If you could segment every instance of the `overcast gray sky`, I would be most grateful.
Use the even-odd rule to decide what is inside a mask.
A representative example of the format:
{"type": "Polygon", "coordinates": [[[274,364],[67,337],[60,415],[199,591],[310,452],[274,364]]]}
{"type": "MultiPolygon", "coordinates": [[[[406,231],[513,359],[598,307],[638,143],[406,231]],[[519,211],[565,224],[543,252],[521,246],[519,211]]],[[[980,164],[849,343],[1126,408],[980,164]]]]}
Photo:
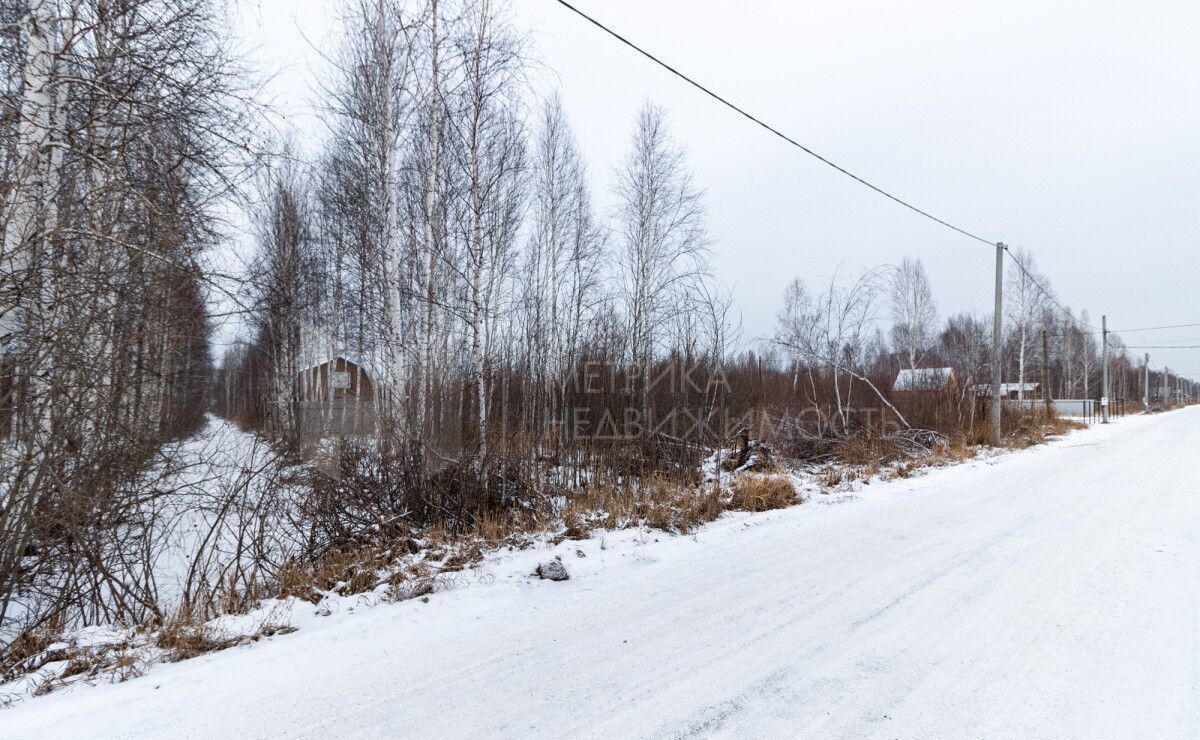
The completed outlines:
{"type": "MultiPolygon", "coordinates": [[[[1106,0],[883,2],[741,2],[574,0],[577,6],[822,154],[921,207],[984,236],[1032,250],[1065,305],[1107,315],[1113,328],[1200,322],[1200,244],[1200,2],[1110,2],[1106,0]]],[[[735,291],[747,338],[769,335],[785,284],[796,275],[818,283],[842,263],[854,268],[920,256],[930,272],[941,313],[991,310],[994,251],[907,212],[753,126],[590,26],[551,0],[512,0],[516,25],[529,34],[537,58],[536,85],[558,86],[587,159],[602,208],[611,202],[612,171],[624,152],[636,108],[648,98],[668,108],[674,134],[687,148],[698,184],[706,188],[716,273],[735,291]]],[[[331,0],[257,0],[242,9],[241,33],[259,64],[275,73],[269,93],[306,142],[316,142],[322,129],[313,111],[313,91],[323,68],[319,52],[335,42],[338,3],[331,0]]],[[[1200,378],[1200,350],[1151,350],[1152,361],[1200,378]]],[[[1200,327],[1126,335],[1132,344],[1200,344],[1200,327]]]]}

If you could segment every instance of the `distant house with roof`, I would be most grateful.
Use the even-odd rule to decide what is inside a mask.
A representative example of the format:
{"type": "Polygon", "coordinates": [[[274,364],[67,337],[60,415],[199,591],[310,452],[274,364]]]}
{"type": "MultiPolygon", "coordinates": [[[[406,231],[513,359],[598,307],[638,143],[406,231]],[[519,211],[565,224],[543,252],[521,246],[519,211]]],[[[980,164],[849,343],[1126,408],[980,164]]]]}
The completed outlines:
{"type": "MultiPolygon", "coordinates": [[[[1027,382],[1023,383],[1013,382],[1000,384],[1000,394],[1002,399],[1013,400],[1020,398],[1027,400],[1036,400],[1042,398],[1042,386],[1040,382],[1027,382]]],[[[982,397],[990,397],[992,393],[992,387],[990,383],[975,385],[975,395],[982,397]]]]}
{"type": "Polygon", "coordinates": [[[899,397],[919,397],[937,394],[952,394],[958,391],[959,386],[957,378],[952,368],[948,367],[938,368],[920,368],[914,369],[908,368],[900,370],[892,387],[892,392],[899,397]]]}
{"type": "Polygon", "coordinates": [[[293,378],[292,401],[295,422],[300,433],[311,439],[349,435],[368,436],[376,433],[376,397],[384,390],[378,385],[383,379],[370,356],[353,353],[341,343],[323,334],[316,325],[302,326],[300,346],[295,365],[298,370],[293,378]]]}

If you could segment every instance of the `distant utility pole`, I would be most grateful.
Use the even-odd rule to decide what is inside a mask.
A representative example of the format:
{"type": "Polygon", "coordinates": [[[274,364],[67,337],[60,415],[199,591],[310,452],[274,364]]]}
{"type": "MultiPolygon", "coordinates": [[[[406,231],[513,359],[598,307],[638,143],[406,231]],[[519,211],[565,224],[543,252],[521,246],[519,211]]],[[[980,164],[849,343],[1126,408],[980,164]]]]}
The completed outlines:
{"type": "Polygon", "coordinates": [[[1106,424],[1109,423],[1109,375],[1107,327],[1106,314],[1102,318],[1102,362],[1103,366],[1102,383],[1102,397],[1101,401],[1102,413],[1102,422],[1106,424]]]}
{"type": "Polygon", "coordinates": [[[995,302],[993,322],[992,366],[992,403],[991,414],[992,436],[993,445],[997,446],[1001,445],[1001,393],[1002,371],[1001,365],[1002,355],[1002,319],[1003,297],[1003,262],[1005,245],[1000,241],[996,246],[995,293],[995,302]]]}
{"type": "Polygon", "coordinates": [[[1052,411],[1052,407],[1050,387],[1050,379],[1048,349],[1048,334],[1046,330],[1043,330],[1042,335],[1043,362],[1042,383],[1042,390],[1047,418],[1051,417],[1052,411]]]}
{"type": "Polygon", "coordinates": [[[1145,353],[1144,363],[1143,404],[1145,410],[1149,410],[1149,385],[1150,381],[1149,370],[1149,354],[1145,353]]]}

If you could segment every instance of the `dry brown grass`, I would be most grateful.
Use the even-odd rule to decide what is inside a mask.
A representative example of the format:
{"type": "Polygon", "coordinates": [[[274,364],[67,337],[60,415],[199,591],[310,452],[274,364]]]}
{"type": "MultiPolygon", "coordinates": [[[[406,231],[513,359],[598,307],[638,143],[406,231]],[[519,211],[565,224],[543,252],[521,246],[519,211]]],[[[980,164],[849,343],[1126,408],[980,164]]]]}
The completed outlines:
{"type": "Polygon", "coordinates": [[[144,650],[131,648],[127,646],[116,648],[110,646],[101,649],[83,648],[73,650],[67,666],[58,677],[38,687],[39,691],[48,692],[54,688],[67,684],[77,677],[92,678],[104,673],[110,681],[121,682],[143,675],[150,661],[146,656],[144,650]]]}
{"type": "Polygon", "coordinates": [[[947,445],[939,450],[938,453],[945,461],[955,463],[973,459],[977,454],[978,448],[969,444],[966,437],[960,435],[951,439],[947,445]]]}
{"type": "Polygon", "coordinates": [[[462,570],[468,566],[479,562],[484,558],[480,542],[473,539],[469,539],[453,550],[446,558],[441,568],[442,572],[456,572],[462,570]]]}
{"type": "MultiPolygon", "coordinates": [[[[854,482],[862,477],[862,472],[856,468],[847,467],[835,464],[829,466],[822,470],[818,476],[818,482],[822,487],[832,489],[854,482]]],[[[878,465],[872,465],[869,469],[873,471],[878,469],[878,465]]]]}
{"type": "Polygon", "coordinates": [[[505,545],[524,546],[528,544],[530,535],[545,528],[533,511],[514,509],[503,514],[492,511],[482,511],[474,517],[470,535],[490,547],[505,545]]]}
{"type": "Polygon", "coordinates": [[[163,660],[176,662],[279,634],[285,634],[296,631],[294,627],[265,622],[251,634],[227,635],[196,617],[193,612],[182,609],[172,614],[163,624],[143,632],[135,632],[117,641],[85,645],[66,644],[61,650],[50,651],[52,661],[66,661],[64,667],[38,683],[31,694],[41,696],[59,688],[83,681],[121,682],[144,674],[150,664],[163,660]]]}
{"type": "Polygon", "coordinates": [[[904,453],[894,443],[885,438],[877,436],[866,437],[860,436],[854,436],[839,442],[836,447],[836,455],[839,462],[849,465],[864,466],[872,465],[877,466],[899,458],[904,453]]]}
{"type": "Polygon", "coordinates": [[[0,677],[5,681],[12,680],[24,674],[37,669],[46,663],[60,658],[47,654],[47,650],[55,641],[59,630],[52,626],[45,626],[41,628],[21,631],[0,653],[0,677]]]}
{"type": "Polygon", "coordinates": [[[929,455],[905,460],[897,463],[885,471],[885,479],[897,479],[910,477],[921,469],[956,464],[974,458],[978,451],[978,447],[971,445],[966,436],[961,435],[948,440],[945,444],[936,446],[929,455]]]}
{"type": "Polygon", "coordinates": [[[726,510],[761,511],[782,508],[799,502],[796,490],[787,476],[767,473],[743,473],[733,478],[731,486],[724,491],[709,485],[685,485],[657,477],[646,479],[639,487],[591,486],[571,497],[562,515],[564,528],[557,541],[587,538],[593,528],[618,529],[629,526],[642,525],[672,533],[688,533],[700,526],[716,519],[726,510]]]}
{"type": "Polygon", "coordinates": [[[648,526],[669,532],[682,533],[690,532],[699,526],[716,519],[722,511],[721,499],[718,493],[706,486],[688,486],[657,477],[648,480],[639,488],[637,500],[637,514],[648,526]]]}
{"type": "Polygon", "coordinates": [[[592,528],[615,528],[621,526],[627,526],[636,515],[636,499],[632,492],[626,487],[604,484],[587,486],[577,493],[569,494],[567,503],[562,512],[562,517],[565,529],[560,538],[577,540],[589,538],[592,528]]]}
{"type": "MultiPolygon", "coordinates": [[[[42,696],[58,688],[83,680],[90,680],[102,676],[109,681],[120,682],[143,674],[150,660],[146,645],[130,639],[124,639],[116,642],[82,646],[63,641],[61,633],[53,630],[40,629],[22,633],[3,651],[4,665],[3,680],[8,681],[30,674],[51,663],[65,662],[65,666],[42,679],[31,691],[32,696],[42,696]]],[[[0,697],[0,708],[6,704],[5,700],[0,697]]]]}
{"type": "Polygon", "coordinates": [[[426,595],[436,590],[439,575],[457,573],[481,561],[486,548],[497,546],[500,541],[514,536],[500,521],[485,520],[482,531],[496,539],[490,540],[479,534],[480,529],[464,534],[452,534],[443,526],[433,526],[420,533],[420,538],[397,541],[389,547],[368,548],[332,552],[312,565],[289,561],[276,574],[276,595],[280,598],[294,597],[316,604],[328,593],[348,596],[377,591],[383,586],[382,594],[388,600],[397,601],[426,595]]]}
{"type": "Polygon", "coordinates": [[[293,561],[288,561],[281,566],[276,575],[277,592],[280,598],[288,598],[292,597],[312,603],[317,603],[321,597],[316,591],[314,579],[310,570],[293,561]]]}
{"type": "Polygon", "coordinates": [[[934,464],[933,459],[922,461],[911,460],[899,463],[892,467],[885,477],[892,480],[910,478],[918,469],[934,464]]]}
{"type": "MultiPolygon", "coordinates": [[[[297,631],[296,627],[265,620],[251,633],[231,634],[224,633],[210,623],[203,622],[187,609],[180,609],[173,613],[158,629],[151,633],[153,645],[164,651],[167,660],[175,662],[273,636],[287,634],[297,631]]],[[[113,646],[107,646],[96,662],[97,666],[91,669],[93,673],[101,669],[120,680],[138,673],[145,665],[146,657],[128,646],[114,651],[113,646]]]]}
{"type": "Polygon", "coordinates": [[[668,532],[685,533],[692,531],[698,526],[716,519],[724,509],[720,494],[709,487],[678,483],[659,477],[650,477],[636,487],[608,485],[590,486],[571,496],[561,515],[565,529],[559,539],[586,539],[594,528],[617,529],[642,524],[668,532]]]}
{"type": "Polygon", "coordinates": [[[184,660],[207,653],[225,649],[239,643],[238,639],[222,635],[209,625],[199,621],[189,610],[181,609],[170,616],[155,634],[154,641],[156,646],[166,651],[168,659],[172,661],[184,660]]]}
{"type": "Polygon", "coordinates": [[[1063,435],[1073,430],[1086,428],[1086,424],[1061,417],[1055,416],[1048,418],[1041,415],[1027,415],[1013,420],[1013,425],[1005,430],[1005,437],[1004,442],[1006,447],[1020,449],[1044,443],[1050,438],[1063,435]]]}
{"type": "Polygon", "coordinates": [[[798,496],[794,486],[789,478],[783,475],[741,475],[734,481],[732,489],[733,494],[728,506],[733,509],[755,512],[785,508],[798,502],[798,496]]]}
{"type": "MultiPolygon", "coordinates": [[[[281,598],[294,597],[314,603],[320,601],[323,594],[332,591],[342,595],[353,595],[371,591],[386,580],[382,574],[402,556],[416,551],[416,545],[410,542],[398,542],[389,547],[369,547],[353,550],[334,551],[314,563],[309,564],[292,561],[284,564],[276,575],[276,595],[281,598]]],[[[446,538],[444,531],[432,534],[430,538],[437,538],[434,547],[441,547],[446,538]]]]}
{"type": "Polygon", "coordinates": [[[403,601],[428,595],[438,590],[439,584],[438,578],[432,574],[430,568],[421,568],[414,571],[396,573],[389,577],[387,594],[388,600],[394,602],[403,601]]]}

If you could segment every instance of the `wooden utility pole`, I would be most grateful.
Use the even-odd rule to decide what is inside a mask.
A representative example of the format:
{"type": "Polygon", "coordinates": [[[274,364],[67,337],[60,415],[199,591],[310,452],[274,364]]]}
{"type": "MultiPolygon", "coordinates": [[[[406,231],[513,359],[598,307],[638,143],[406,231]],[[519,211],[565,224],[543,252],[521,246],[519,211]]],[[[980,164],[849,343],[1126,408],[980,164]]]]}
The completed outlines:
{"type": "Polygon", "coordinates": [[[1102,419],[1102,423],[1109,424],[1109,373],[1107,329],[1106,314],[1102,319],[1102,397],[1101,401],[1102,419]]]}
{"type": "Polygon", "coordinates": [[[1002,334],[1003,284],[1003,262],[1005,245],[1001,242],[996,244],[995,291],[995,301],[993,323],[992,364],[992,397],[991,420],[993,445],[999,446],[1001,442],[1001,418],[1002,334]]]}
{"type": "Polygon", "coordinates": [[[1042,391],[1047,418],[1052,417],[1052,406],[1050,386],[1050,377],[1048,347],[1048,334],[1046,330],[1042,330],[1042,337],[1043,360],[1042,375],[1042,391]]]}

